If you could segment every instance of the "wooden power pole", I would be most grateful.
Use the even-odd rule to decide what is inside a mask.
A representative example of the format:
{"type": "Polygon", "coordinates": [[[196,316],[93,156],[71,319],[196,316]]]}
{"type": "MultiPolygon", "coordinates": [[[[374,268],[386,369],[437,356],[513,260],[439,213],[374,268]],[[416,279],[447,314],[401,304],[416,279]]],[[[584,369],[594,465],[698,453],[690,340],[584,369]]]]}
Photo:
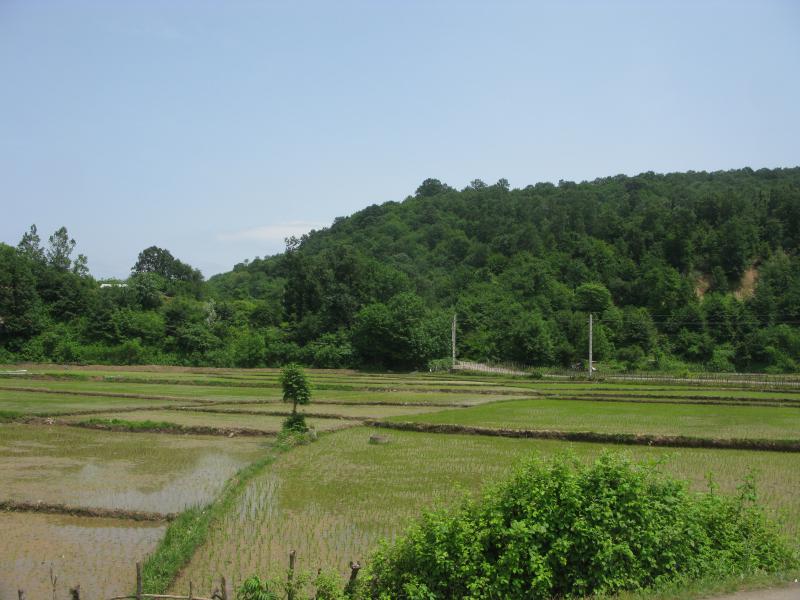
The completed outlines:
{"type": "Polygon", "coordinates": [[[452,363],[453,368],[456,362],[456,331],[457,319],[456,315],[454,312],[452,323],[451,339],[452,363]]]}
{"type": "Polygon", "coordinates": [[[592,378],[593,364],[592,346],[593,342],[593,316],[591,312],[589,314],[589,334],[588,357],[588,377],[592,378]]]}

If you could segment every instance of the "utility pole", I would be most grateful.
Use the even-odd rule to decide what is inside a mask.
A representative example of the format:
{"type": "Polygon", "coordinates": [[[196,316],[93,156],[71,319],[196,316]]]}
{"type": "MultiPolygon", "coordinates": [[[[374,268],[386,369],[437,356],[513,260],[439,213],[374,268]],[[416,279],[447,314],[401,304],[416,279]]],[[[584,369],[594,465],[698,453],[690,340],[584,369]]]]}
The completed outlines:
{"type": "Polygon", "coordinates": [[[454,368],[456,361],[456,315],[454,312],[452,323],[451,339],[452,361],[452,365],[454,368]]]}
{"type": "Polygon", "coordinates": [[[588,358],[588,377],[591,378],[593,369],[592,363],[593,363],[592,351],[593,333],[593,316],[591,312],[589,314],[589,335],[588,358]]]}

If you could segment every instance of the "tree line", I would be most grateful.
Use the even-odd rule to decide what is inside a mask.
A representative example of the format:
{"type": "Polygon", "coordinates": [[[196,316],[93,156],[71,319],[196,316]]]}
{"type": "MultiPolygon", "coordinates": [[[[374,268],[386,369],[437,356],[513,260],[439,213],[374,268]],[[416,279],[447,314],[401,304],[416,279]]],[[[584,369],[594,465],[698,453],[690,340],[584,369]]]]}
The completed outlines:
{"type": "Polygon", "coordinates": [[[595,314],[594,355],[597,360],[624,368],[797,371],[800,353],[800,168],[615,176],[587,182],[542,183],[512,190],[505,179],[489,185],[477,179],[461,191],[430,178],[405,200],[374,205],[300,238],[289,238],[284,253],[246,261],[209,279],[161,247],[142,250],[126,280],[111,283],[93,279],[85,256],[72,257],[76,243],[62,227],[43,243],[33,225],[16,247],[0,244],[0,363],[20,360],[125,364],[148,363],[251,367],[298,363],[318,367],[423,368],[432,360],[449,356],[451,315],[458,314],[459,356],[481,361],[513,361],[534,365],[571,365],[586,355],[588,310],[595,314]]]}

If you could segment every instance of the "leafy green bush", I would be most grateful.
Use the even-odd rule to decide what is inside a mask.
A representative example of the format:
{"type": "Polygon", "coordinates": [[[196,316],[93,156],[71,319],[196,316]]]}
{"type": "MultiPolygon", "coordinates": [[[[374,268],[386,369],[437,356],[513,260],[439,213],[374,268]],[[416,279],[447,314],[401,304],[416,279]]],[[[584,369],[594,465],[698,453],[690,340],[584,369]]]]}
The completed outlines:
{"type": "Polygon", "coordinates": [[[452,358],[447,358],[433,359],[428,362],[428,370],[431,372],[450,371],[453,367],[453,362],[452,358]]]}
{"type": "Polygon", "coordinates": [[[237,600],[279,600],[279,595],[275,592],[278,586],[268,580],[263,580],[257,576],[251,576],[243,582],[241,586],[237,591],[237,600]]]}
{"type": "Polygon", "coordinates": [[[244,581],[237,591],[236,600],[283,600],[291,597],[297,600],[344,600],[349,597],[345,594],[342,578],[337,572],[321,570],[313,580],[306,571],[296,571],[290,579],[280,581],[252,576],[244,581]]]}
{"type": "Polygon", "coordinates": [[[712,490],[705,494],[691,494],[684,483],[661,476],[654,466],[636,466],[620,455],[605,454],[589,467],[564,457],[546,463],[532,458],[504,482],[489,490],[480,502],[465,501],[457,510],[428,512],[393,545],[384,545],[373,558],[364,591],[371,598],[431,599],[436,598],[571,598],[656,587],[710,575],[726,575],[779,570],[797,564],[797,558],[758,509],[752,482],[745,483],[736,497],[720,496],[712,490]]]}
{"type": "Polygon", "coordinates": [[[124,429],[131,431],[141,431],[178,430],[183,429],[181,425],[169,422],[148,420],[138,421],[132,421],[115,418],[90,418],[81,421],[77,424],[84,426],[100,426],[124,429]]]}
{"type": "Polygon", "coordinates": [[[735,352],[730,344],[723,344],[713,349],[712,357],[706,366],[709,371],[716,372],[735,372],[735,367],[733,363],[735,352]]]}
{"type": "Polygon", "coordinates": [[[284,421],[282,427],[284,431],[290,431],[300,433],[308,432],[308,427],[306,423],[304,414],[300,413],[291,413],[284,421]]]}

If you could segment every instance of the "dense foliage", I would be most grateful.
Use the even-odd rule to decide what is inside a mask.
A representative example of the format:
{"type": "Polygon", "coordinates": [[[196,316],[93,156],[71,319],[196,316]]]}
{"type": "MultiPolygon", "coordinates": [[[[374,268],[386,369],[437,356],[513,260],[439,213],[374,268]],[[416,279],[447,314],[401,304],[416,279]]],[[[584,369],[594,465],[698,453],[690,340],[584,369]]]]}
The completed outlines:
{"type": "Polygon", "coordinates": [[[517,599],[582,598],[589,595],[657,587],[704,578],[777,571],[797,565],[797,558],[756,507],[753,484],[745,483],[736,497],[722,496],[712,492],[700,495],[689,494],[684,484],[659,475],[654,467],[636,466],[618,455],[606,454],[589,466],[563,458],[547,463],[532,459],[506,481],[489,491],[480,502],[466,501],[458,510],[429,512],[392,546],[384,546],[371,561],[365,597],[415,600],[504,598],[517,599]]]}
{"type": "Polygon", "coordinates": [[[86,256],[71,257],[76,244],[62,227],[43,245],[34,226],[15,248],[0,244],[0,361],[24,360],[70,362],[195,364],[248,367],[281,365],[291,361],[330,368],[354,366],[413,369],[448,355],[451,314],[458,313],[459,356],[484,361],[514,361],[535,365],[570,365],[586,356],[588,310],[595,314],[594,357],[629,369],[672,368],[685,364],[718,371],[742,370],[797,371],[800,351],[800,168],[609,177],[589,182],[542,183],[512,191],[504,179],[491,186],[477,180],[460,192],[434,179],[424,181],[413,197],[370,207],[300,239],[290,238],[285,253],[236,265],[232,271],[204,281],[200,273],[160,247],[143,249],[125,282],[97,282],[88,273],[86,256]]]}

